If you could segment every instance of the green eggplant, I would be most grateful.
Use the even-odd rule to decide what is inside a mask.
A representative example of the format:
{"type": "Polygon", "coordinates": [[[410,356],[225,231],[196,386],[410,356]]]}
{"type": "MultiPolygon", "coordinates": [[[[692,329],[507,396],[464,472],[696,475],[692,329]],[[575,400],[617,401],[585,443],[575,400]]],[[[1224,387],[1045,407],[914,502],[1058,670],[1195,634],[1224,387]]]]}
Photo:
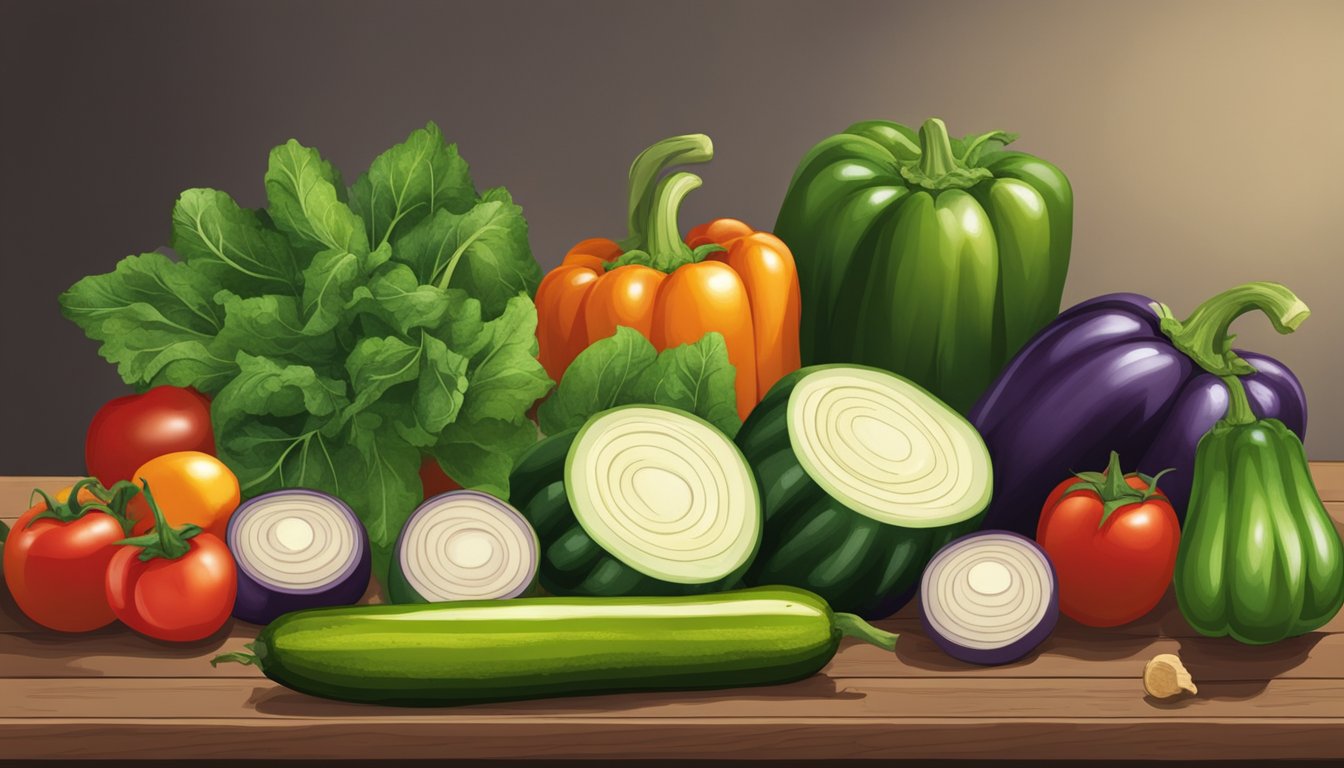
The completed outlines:
{"type": "Polygon", "coordinates": [[[1190,626],[1206,636],[1228,636],[1247,644],[1267,644],[1319,629],[1333,618],[1344,603],[1344,546],[1312,482],[1302,442],[1278,419],[1254,419],[1242,384],[1235,374],[1223,377],[1232,396],[1228,412],[1199,442],[1196,454],[1192,494],[1180,543],[1174,581],[1179,608],[1190,626]]]}
{"type": "Polygon", "coordinates": [[[1072,231],[1072,191],[1066,176],[1048,161],[1002,148],[1016,136],[998,131],[959,140],[950,138],[942,120],[928,119],[918,131],[887,121],[864,121],[820,142],[804,157],[790,184],[773,231],[788,245],[796,261],[802,300],[800,339],[802,364],[857,363],[888,369],[912,380],[965,414],[1015,352],[1037,331],[1057,315],[1068,266],[1072,231]]]}

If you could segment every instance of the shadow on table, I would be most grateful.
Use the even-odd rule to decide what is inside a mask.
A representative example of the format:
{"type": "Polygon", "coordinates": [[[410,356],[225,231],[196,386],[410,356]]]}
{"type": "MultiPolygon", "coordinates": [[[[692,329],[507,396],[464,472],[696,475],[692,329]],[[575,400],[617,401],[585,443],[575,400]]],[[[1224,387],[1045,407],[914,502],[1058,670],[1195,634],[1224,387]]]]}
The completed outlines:
{"type": "Polygon", "coordinates": [[[818,700],[864,699],[867,694],[837,687],[835,681],[823,675],[816,675],[790,684],[719,690],[703,690],[660,692],[635,692],[525,700],[445,707],[414,707],[361,704],[318,698],[277,686],[261,685],[254,688],[248,702],[259,714],[302,717],[323,716],[374,716],[386,714],[440,716],[448,712],[470,715],[504,714],[537,716],[556,715],[600,715],[646,709],[651,715],[670,716],[680,707],[700,709],[715,702],[740,702],[761,701],[781,702],[798,701],[800,713],[814,709],[818,700]]]}

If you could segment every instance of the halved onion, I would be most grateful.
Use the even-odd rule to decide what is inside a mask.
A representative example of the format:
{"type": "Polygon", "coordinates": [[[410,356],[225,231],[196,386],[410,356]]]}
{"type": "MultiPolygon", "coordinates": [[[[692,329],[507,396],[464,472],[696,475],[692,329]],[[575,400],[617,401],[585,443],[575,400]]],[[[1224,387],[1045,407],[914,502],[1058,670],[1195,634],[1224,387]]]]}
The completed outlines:
{"type": "Polygon", "coordinates": [[[242,503],[230,518],[226,538],[237,565],[238,587],[233,616],[251,623],[266,624],[285,612],[307,608],[354,604],[367,590],[370,573],[370,553],[366,530],[350,508],[338,498],[316,491],[286,488],[261,495],[242,503]]]}
{"type": "Polygon", "coordinates": [[[1058,619],[1058,592],[1054,567],[1043,549],[1034,541],[1012,532],[992,530],[961,537],[944,546],[927,565],[921,581],[921,618],[930,637],[951,656],[971,663],[991,665],[1008,663],[1022,658],[1049,636],[1058,619]]]}
{"type": "Polygon", "coordinates": [[[441,494],[425,501],[409,518],[398,537],[389,576],[389,597],[398,603],[499,599],[516,597],[526,592],[535,579],[540,548],[534,530],[516,509],[495,497],[476,491],[460,490],[441,494]]]}

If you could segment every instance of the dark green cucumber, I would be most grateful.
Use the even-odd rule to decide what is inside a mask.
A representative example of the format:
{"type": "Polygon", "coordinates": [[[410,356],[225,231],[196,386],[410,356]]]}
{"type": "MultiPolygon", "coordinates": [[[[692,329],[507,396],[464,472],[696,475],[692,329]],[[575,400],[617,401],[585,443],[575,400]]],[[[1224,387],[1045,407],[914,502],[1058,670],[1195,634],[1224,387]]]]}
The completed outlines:
{"type": "Polygon", "coordinates": [[[723,688],[786,683],[813,675],[828,663],[845,635],[891,650],[897,636],[874,628],[853,615],[835,613],[815,594],[788,587],[763,587],[711,595],[656,598],[522,598],[506,601],[475,601],[422,605],[379,605],[307,610],[284,615],[263,629],[249,653],[227,653],[213,660],[256,664],[268,678],[302,693],[342,700],[406,706],[433,706],[602,693],[723,688]]]}
{"type": "MultiPolygon", "coordinates": [[[[534,445],[519,461],[510,480],[511,501],[536,530],[541,548],[539,581],[543,589],[555,595],[622,596],[672,596],[716,592],[738,586],[759,541],[760,517],[756,483],[749,467],[733,443],[707,423],[684,412],[653,406],[631,406],[608,410],[592,418],[583,428],[551,436],[534,445]],[[638,440],[672,439],[677,429],[689,429],[687,440],[706,439],[711,444],[703,449],[654,452],[620,476],[622,480],[636,483],[634,476],[648,470],[670,473],[680,467],[683,477],[695,468],[729,478],[735,470],[740,488],[727,479],[715,494],[725,508],[703,510],[707,515],[740,516],[745,540],[726,535],[719,543],[722,547],[740,548],[729,569],[704,578],[691,567],[681,574],[661,573],[646,562],[647,553],[656,550],[655,542],[636,542],[638,547],[615,541],[609,548],[602,545],[589,526],[595,515],[577,486],[592,480],[584,474],[591,459],[576,459],[576,443],[605,429],[606,424],[634,414],[642,420],[638,440]],[[736,489],[736,498],[724,497],[723,488],[736,489]],[[708,452],[715,449],[725,452],[717,458],[708,452]],[[687,453],[696,454],[691,461],[682,461],[687,453]]],[[[658,528],[664,521],[641,518],[636,508],[649,499],[637,496],[609,506],[609,516],[621,518],[615,528],[637,530],[644,526],[658,528]]]]}
{"type": "MultiPolygon", "coordinates": [[[[869,617],[889,616],[912,597],[924,565],[943,544],[978,528],[988,501],[992,478],[984,443],[965,419],[910,382],[885,371],[857,366],[830,365],[806,368],[783,377],[752,412],[735,439],[757,475],[764,519],[761,549],[744,580],[747,584],[788,584],[814,591],[837,609],[869,617]],[[944,466],[949,473],[972,473],[958,488],[961,496],[947,510],[901,512],[917,506],[903,495],[902,482],[919,483],[920,468],[959,454],[968,466],[944,466]],[[827,437],[815,445],[835,446],[834,462],[858,461],[847,485],[842,489],[799,456],[813,426],[827,437]],[[802,398],[837,397],[832,408],[817,408],[814,423],[790,417],[790,407],[801,408],[793,396],[806,381],[802,398]],[[854,495],[874,500],[866,506],[853,502],[854,495]],[[837,396],[847,386],[858,394],[837,396]],[[938,450],[943,443],[958,450],[938,450]]],[[[938,487],[922,492],[932,498],[938,487]]]]}

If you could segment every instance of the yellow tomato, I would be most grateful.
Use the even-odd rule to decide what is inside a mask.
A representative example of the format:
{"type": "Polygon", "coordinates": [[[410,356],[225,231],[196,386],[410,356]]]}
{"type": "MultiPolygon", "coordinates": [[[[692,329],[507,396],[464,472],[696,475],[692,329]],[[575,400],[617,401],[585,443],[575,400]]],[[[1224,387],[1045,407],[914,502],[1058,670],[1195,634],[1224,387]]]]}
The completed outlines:
{"type": "MultiPolygon", "coordinates": [[[[162,455],[143,464],[134,475],[134,482],[147,481],[155,501],[171,527],[177,528],[187,524],[194,524],[225,541],[227,523],[240,501],[240,488],[236,476],[216,457],[195,450],[162,455]]],[[[129,504],[128,516],[135,521],[134,532],[138,534],[149,531],[154,526],[154,518],[142,493],[129,504]]]]}

